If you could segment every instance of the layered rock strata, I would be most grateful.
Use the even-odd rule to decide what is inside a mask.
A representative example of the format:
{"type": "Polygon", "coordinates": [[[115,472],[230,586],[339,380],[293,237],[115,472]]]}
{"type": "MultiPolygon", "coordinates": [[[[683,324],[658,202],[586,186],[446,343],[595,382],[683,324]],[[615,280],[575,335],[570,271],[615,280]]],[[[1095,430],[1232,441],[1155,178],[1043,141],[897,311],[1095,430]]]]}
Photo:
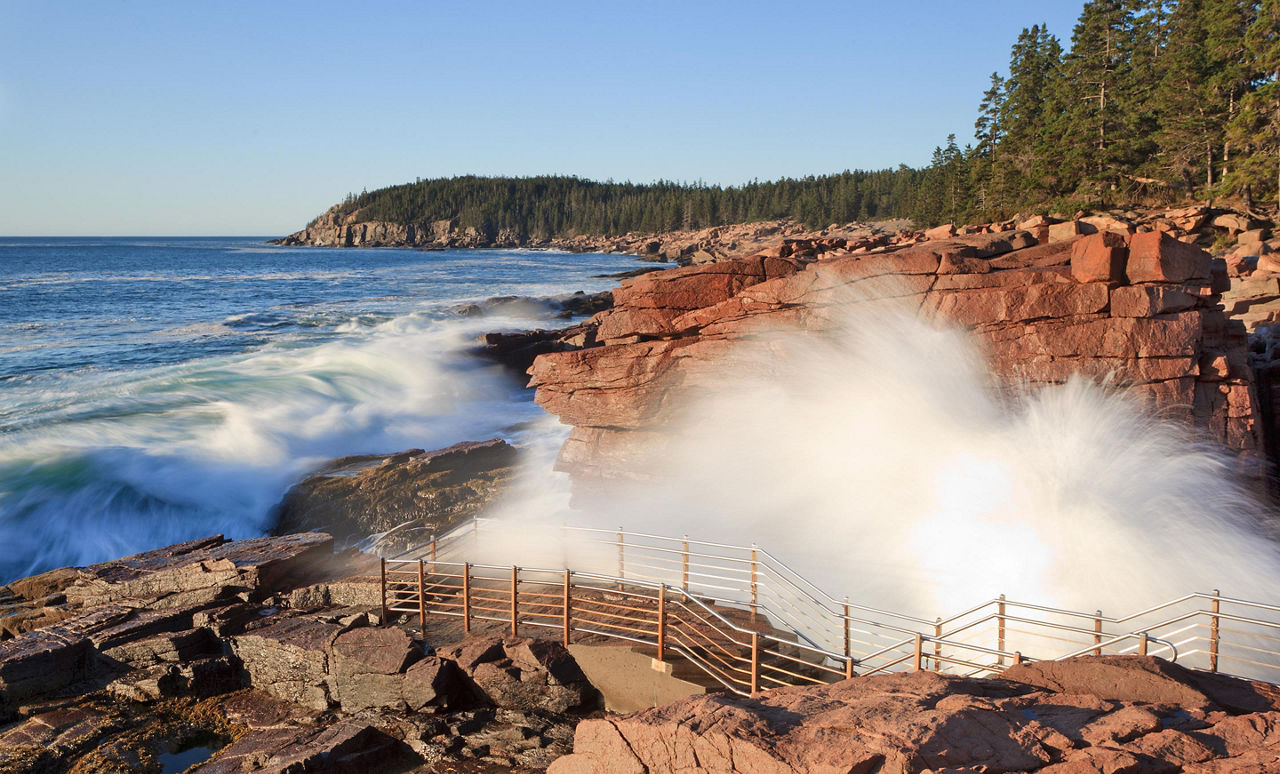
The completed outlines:
{"type": "Polygon", "coordinates": [[[1048,226],[1033,224],[1030,229],[939,238],[905,247],[861,247],[833,241],[816,252],[799,253],[787,242],[745,258],[625,279],[614,293],[614,307],[596,316],[596,345],[538,356],[529,372],[538,403],[574,428],[561,453],[560,464],[580,478],[628,476],[635,451],[671,422],[680,399],[714,382],[737,345],[771,331],[788,330],[820,335],[838,334],[845,308],[892,294],[899,305],[974,332],[998,376],[1030,385],[1061,383],[1073,374],[1110,378],[1198,428],[1204,437],[1248,455],[1259,449],[1259,413],[1253,390],[1244,328],[1224,315],[1217,295],[1227,287],[1224,267],[1201,249],[1162,230],[1121,233],[1087,224],[1095,233],[1047,235],[1048,226]]]}
{"type": "Polygon", "coordinates": [[[432,633],[430,642],[404,628],[383,625],[377,559],[359,554],[334,555],[328,534],[307,533],[234,542],[213,537],[84,568],[70,568],[9,585],[16,603],[49,613],[25,618],[26,630],[0,643],[0,771],[161,771],[165,750],[205,749],[211,758],[193,770],[210,774],[251,770],[262,772],[412,770],[469,761],[480,768],[545,765],[567,751],[574,723],[600,703],[598,695],[561,643],[512,637],[432,633]]]}

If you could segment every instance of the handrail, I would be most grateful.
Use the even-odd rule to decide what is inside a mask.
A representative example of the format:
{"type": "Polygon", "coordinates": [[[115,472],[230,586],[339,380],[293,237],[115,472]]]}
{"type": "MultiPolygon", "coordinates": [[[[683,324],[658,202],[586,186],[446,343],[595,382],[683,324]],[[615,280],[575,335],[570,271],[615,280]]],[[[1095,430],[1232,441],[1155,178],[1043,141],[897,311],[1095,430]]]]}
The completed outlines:
{"type": "MultiPolygon", "coordinates": [[[[966,674],[995,673],[1013,663],[1113,652],[1147,652],[1152,642],[1176,660],[1182,651],[1217,672],[1221,661],[1280,669],[1280,647],[1266,647],[1268,642],[1280,642],[1280,620],[1269,620],[1265,613],[1280,613],[1280,605],[1196,592],[1122,616],[1109,616],[996,597],[948,617],[933,620],[833,598],[764,548],[622,530],[560,526],[561,537],[581,536],[579,544],[610,566],[616,558],[616,572],[570,571],[577,583],[618,594],[625,588],[637,590],[647,606],[660,598],[695,606],[702,626],[736,647],[746,648],[748,639],[788,660],[780,648],[796,649],[822,661],[844,664],[844,673],[852,674],[854,664],[865,664],[875,673],[911,662],[917,667],[931,663],[935,669],[964,669],[966,674]],[[769,623],[767,632],[744,627],[718,612],[735,607],[769,623]],[[1113,628],[1142,621],[1133,631],[1117,632],[1113,628]],[[1172,609],[1208,601],[1208,609],[1172,609]],[[1034,652],[1024,659],[1014,646],[1034,652]],[[1225,609],[1233,605],[1245,608],[1238,612],[1225,609]],[[888,657],[887,664],[870,664],[888,657]]],[[[391,565],[428,563],[437,578],[451,568],[467,567],[478,576],[493,573],[562,573],[560,569],[513,568],[508,565],[456,561],[483,545],[490,519],[480,517],[383,560],[391,565]]],[[[757,667],[751,688],[759,687],[758,680],[809,679],[777,665],[765,664],[763,676],[757,667]]],[[[687,648],[691,633],[684,633],[685,647],[673,640],[665,647],[707,670],[713,666],[687,648]]],[[[479,589],[482,613],[500,615],[491,606],[519,606],[513,593],[487,601],[479,589]]],[[[417,578],[392,570],[394,583],[412,589],[417,578]]],[[[806,668],[839,674],[839,670],[805,661],[806,668]]],[[[453,595],[467,593],[454,573],[453,595]]],[[[560,625],[546,620],[529,622],[543,627],[560,625]]],[[[634,612],[649,627],[648,612],[634,612]]],[[[608,631],[609,625],[600,621],[594,628],[608,631]]]]}

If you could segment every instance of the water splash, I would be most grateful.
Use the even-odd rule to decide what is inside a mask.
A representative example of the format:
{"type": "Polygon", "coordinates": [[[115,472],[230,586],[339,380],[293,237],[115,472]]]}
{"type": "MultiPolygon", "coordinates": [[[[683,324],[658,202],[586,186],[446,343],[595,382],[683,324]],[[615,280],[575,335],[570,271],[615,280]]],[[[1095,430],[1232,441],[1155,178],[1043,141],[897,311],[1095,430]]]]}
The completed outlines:
{"type": "Polygon", "coordinates": [[[718,374],[714,391],[691,397],[661,450],[645,463],[651,483],[615,485],[576,514],[579,522],[746,545],[756,541],[832,595],[926,617],[954,613],[999,594],[1072,609],[1130,611],[1189,592],[1218,588],[1248,597],[1280,583],[1280,553],[1259,527],[1268,515],[1233,472],[1236,461],[1222,450],[1195,441],[1186,427],[1161,418],[1118,388],[1082,377],[1042,388],[1013,388],[995,382],[973,337],[901,308],[880,304],[851,304],[840,334],[824,338],[785,332],[744,345],[718,374]]]}

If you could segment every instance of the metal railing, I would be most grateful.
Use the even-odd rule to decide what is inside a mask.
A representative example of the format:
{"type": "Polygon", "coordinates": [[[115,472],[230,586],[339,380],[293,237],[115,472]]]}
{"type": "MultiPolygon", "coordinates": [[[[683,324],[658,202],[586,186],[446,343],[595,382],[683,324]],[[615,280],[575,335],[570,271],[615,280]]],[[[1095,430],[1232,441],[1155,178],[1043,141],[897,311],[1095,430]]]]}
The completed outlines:
{"type": "Polygon", "coordinates": [[[1193,594],[1122,617],[1066,610],[998,597],[947,618],[926,619],[836,599],[823,592],[764,549],[616,530],[565,527],[556,538],[585,557],[582,569],[543,569],[467,562],[501,531],[498,522],[480,518],[383,561],[384,612],[418,615],[424,627],[427,615],[460,616],[468,633],[473,621],[501,621],[515,634],[523,627],[559,629],[567,644],[576,632],[652,646],[660,660],[676,652],[728,689],[744,694],[781,685],[824,683],[850,676],[906,669],[928,669],[966,675],[990,675],[1022,661],[1059,659],[1079,655],[1156,654],[1192,667],[1275,682],[1280,681],[1280,606],[1208,594],[1193,594]]]}

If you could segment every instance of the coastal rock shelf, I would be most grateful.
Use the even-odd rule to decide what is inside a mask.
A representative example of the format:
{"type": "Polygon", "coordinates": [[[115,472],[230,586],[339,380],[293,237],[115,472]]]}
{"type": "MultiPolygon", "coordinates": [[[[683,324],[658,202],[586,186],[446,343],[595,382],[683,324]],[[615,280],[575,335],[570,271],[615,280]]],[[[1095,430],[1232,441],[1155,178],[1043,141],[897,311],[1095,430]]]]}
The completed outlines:
{"type": "Polygon", "coordinates": [[[927,672],[857,678],[819,688],[782,688],[747,699],[722,695],[695,697],[627,716],[585,720],[577,727],[573,755],[555,761],[549,774],[692,771],[739,772],[881,772],[888,774],[929,771],[1040,772],[1050,774],[1089,772],[1265,772],[1280,768],[1280,694],[1273,686],[1196,673],[1147,657],[1099,657],[1013,667],[999,679],[950,677],[927,672]]]}
{"type": "Polygon", "coordinates": [[[331,536],[315,532],[239,541],[216,536],[84,568],[68,568],[10,584],[5,604],[43,613],[24,617],[25,630],[0,642],[0,771],[162,771],[164,755],[195,752],[198,772],[412,770],[441,761],[472,761],[482,766],[543,768],[568,751],[574,723],[597,707],[600,697],[563,644],[477,632],[469,638],[446,623],[428,633],[382,624],[377,558],[357,553],[334,554],[331,536]]]}
{"type": "Polygon", "coordinates": [[[582,479],[631,476],[637,454],[673,417],[678,400],[714,383],[739,344],[772,332],[789,330],[825,336],[838,335],[849,307],[885,301],[966,328],[978,337],[997,375],[1031,385],[1062,383],[1073,374],[1106,377],[1151,400],[1157,409],[1196,426],[1205,437],[1252,458],[1260,448],[1260,411],[1254,391],[1245,328],[1224,314],[1218,296],[1227,286],[1226,267],[1199,248],[1162,230],[1123,232],[1074,221],[1055,225],[1035,218],[1006,231],[957,235],[952,227],[933,232],[929,241],[871,246],[839,239],[785,241],[748,257],[629,278],[614,293],[614,307],[594,317],[597,343],[578,350],[540,355],[529,372],[538,403],[574,428],[560,455],[560,465],[582,479]]]}

